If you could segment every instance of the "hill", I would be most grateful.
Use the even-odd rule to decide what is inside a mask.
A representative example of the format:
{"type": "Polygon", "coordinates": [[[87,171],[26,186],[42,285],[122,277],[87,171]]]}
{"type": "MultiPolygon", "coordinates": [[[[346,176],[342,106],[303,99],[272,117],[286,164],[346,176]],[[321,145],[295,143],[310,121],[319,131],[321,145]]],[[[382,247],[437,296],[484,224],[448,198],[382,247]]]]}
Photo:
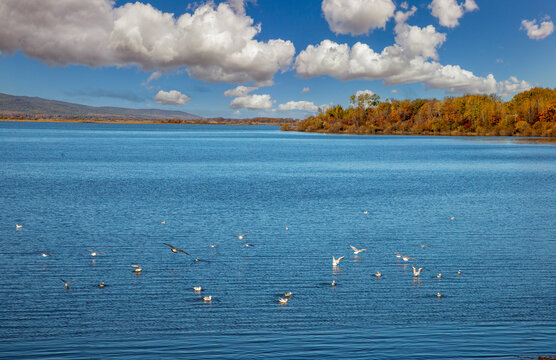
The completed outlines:
{"type": "Polygon", "coordinates": [[[157,109],[137,109],[114,107],[97,107],[54,100],[50,100],[37,97],[16,96],[0,93],[0,116],[8,117],[12,118],[17,117],[31,118],[36,117],[61,118],[70,118],[74,117],[81,118],[122,119],[152,120],[157,119],[199,120],[201,117],[186,112],[157,109]]]}

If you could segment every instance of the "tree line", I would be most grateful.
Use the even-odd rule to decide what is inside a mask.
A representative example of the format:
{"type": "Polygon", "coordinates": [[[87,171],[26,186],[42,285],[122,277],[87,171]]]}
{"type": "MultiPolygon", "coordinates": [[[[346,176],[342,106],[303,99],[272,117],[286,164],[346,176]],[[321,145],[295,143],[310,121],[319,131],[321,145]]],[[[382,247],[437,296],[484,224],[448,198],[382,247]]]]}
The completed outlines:
{"type": "Polygon", "coordinates": [[[340,105],[328,108],[295,124],[284,124],[282,130],[313,132],[358,134],[440,135],[516,136],[529,136],[556,137],[556,89],[535,88],[515,95],[511,101],[504,102],[498,95],[468,95],[457,97],[447,97],[442,100],[432,99],[400,100],[389,99],[382,102],[377,94],[351,95],[351,105],[345,109],[340,105]]]}

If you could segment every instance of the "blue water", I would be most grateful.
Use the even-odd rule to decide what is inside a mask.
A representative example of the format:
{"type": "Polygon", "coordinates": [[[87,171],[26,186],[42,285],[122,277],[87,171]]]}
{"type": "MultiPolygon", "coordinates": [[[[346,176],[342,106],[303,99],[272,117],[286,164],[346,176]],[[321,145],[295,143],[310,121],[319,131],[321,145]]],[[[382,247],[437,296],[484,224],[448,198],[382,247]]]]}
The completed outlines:
{"type": "Polygon", "coordinates": [[[112,359],[171,358],[374,358],[378,359],[483,358],[524,359],[556,354],[556,155],[556,146],[503,140],[438,137],[373,136],[345,136],[281,132],[275,127],[20,123],[0,121],[0,358],[112,359]],[[280,305],[277,299],[289,290],[294,294],[287,305],[280,305]],[[406,262],[395,257],[394,250],[418,260],[406,262]],[[192,254],[173,253],[163,243],[171,244],[192,254]],[[411,265],[425,268],[419,278],[414,280],[411,265]],[[243,241],[255,246],[245,247],[232,235],[249,234],[243,241]],[[346,256],[337,268],[332,268],[332,257],[346,256]],[[142,265],[142,275],[133,274],[131,264],[142,265]],[[349,245],[368,250],[355,256],[349,245]],[[67,291],[60,279],[75,280],[67,291]],[[192,286],[203,286],[202,294],[194,293],[192,286]],[[104,252],[94,258],[86,249],[104,252]],[[383,274],[379,280],[371,275],[379,270],[383,274]],[[210,304],[201,298],[212,294],[210,304]],[[40,251],[54,255],[42,258],[40,251]]]}

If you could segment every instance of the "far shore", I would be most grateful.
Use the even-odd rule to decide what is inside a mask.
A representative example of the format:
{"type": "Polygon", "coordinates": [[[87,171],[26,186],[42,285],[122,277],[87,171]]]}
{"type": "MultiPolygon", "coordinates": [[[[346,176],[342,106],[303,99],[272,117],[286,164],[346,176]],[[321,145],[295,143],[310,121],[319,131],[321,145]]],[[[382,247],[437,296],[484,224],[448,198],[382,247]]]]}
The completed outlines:
{"type": "Polygon", "coordinates": [[[261,125],[280,126],[297,122],[297,120],[289,119],[260,118],[238,119],[216,118],[197,119],[193,120],[169,119],[122,119],[88,118],[57,118],[53,117],[37,118],[12,118],[2,117],[0,121],[35,122],[75,123],[103,123],[107,124],[111,123],[118,124],[158,124],[181,125],[261,125]]]}

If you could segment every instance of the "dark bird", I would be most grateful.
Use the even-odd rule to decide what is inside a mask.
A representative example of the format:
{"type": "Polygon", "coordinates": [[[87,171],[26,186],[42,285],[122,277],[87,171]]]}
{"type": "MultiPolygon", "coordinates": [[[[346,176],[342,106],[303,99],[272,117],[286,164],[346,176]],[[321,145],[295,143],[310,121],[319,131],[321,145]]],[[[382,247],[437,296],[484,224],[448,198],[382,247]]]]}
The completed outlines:
{"type": "Polygon", "coordinates": [[[64,283],[65,284],[65,288],[68,289],[69,289],[69,284],[75,281],[76,280],[66,281],[62,279],[61,279],[64,283]]]}
{"type": "Polygon", "coordinates": [[[242,242],[241,244],[242,244],[247,247],[254,247],[254,245],[247,243],[242,242]]]}
{"type": "Polygon", "coordinates": [[[165,243],[162,243],[165,245],[170,247],[172,252],[174,253],[181,252],[187,255],[191,255],[190,254],[183,250],[176,248],[173,246],[169,244],[165,243]]]}

